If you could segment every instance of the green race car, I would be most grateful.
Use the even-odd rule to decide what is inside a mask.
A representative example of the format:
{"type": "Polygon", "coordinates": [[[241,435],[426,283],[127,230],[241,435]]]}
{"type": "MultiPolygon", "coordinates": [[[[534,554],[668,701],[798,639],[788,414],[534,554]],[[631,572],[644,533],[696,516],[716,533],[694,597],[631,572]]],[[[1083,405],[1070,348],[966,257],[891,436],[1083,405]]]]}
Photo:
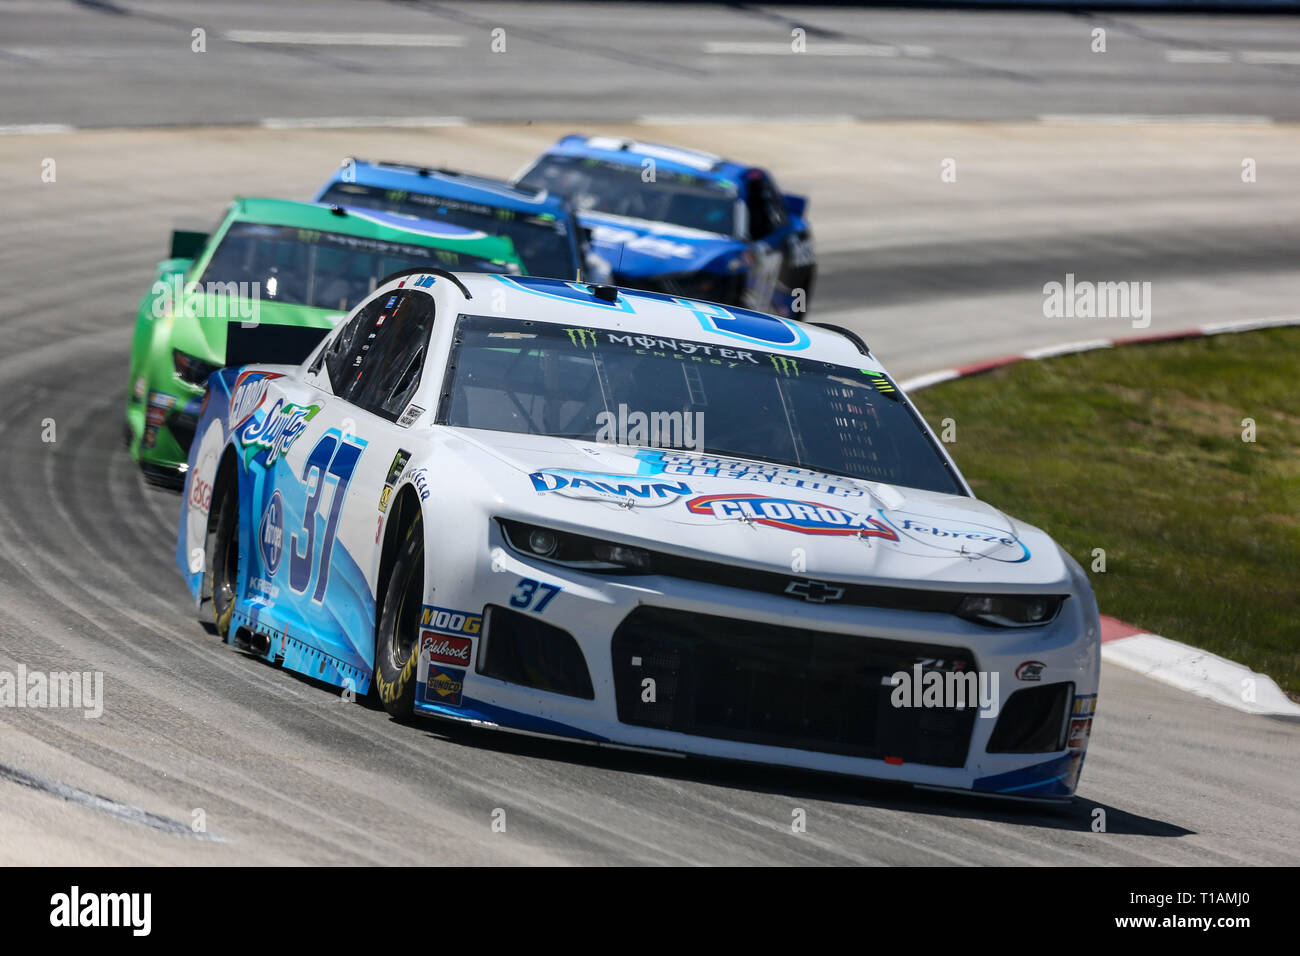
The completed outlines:
{"type": "Polygon", "coordinates": [[[131,454],[152,481],[173,485],[182,476],[209,375],[222,366],[255,363],[297,364],[303,360],[331,327],[390,274],[404,268],[425,266],[462,271],[521,274],[525,272],[510,240],[454,226],[386,212],[282,200],[237,198],[212,235],[186,231],[173,232],[171,258],[158,264],[156,281],[140,305],[131,352],[125,434],[131,454]]]}

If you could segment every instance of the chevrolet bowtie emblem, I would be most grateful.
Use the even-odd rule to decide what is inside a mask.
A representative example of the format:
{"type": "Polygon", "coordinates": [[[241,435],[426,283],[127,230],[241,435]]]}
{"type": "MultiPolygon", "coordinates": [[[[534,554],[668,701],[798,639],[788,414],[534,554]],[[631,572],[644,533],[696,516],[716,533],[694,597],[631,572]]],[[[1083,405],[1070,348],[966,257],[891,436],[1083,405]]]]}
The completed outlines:
{"type": "Polygon", "coordinates": [[[806,601],[813,603],[823,603],[840,600],[844,593],[844,588],[818,581],[811,580],[805,581],[791,580],[785,589],[785,594],[801,597],[806,601]]]}

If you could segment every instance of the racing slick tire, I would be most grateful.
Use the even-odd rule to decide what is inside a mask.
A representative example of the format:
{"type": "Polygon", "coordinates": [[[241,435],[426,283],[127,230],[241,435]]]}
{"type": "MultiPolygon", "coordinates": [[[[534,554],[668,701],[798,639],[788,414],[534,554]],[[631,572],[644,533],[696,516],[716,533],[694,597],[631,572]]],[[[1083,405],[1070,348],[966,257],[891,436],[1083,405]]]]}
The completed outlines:
{"type": "Polygon", "coordinates": [[[405,718],[412,714],[415,696],[418,659],[419,620],[422,609],[424,584],[424,542],[422,521],[417,510],[414,520],[407,528],[388,580],[376,635],[374,675],[373,683],[385,710],[394,717],[405,718]]]}
{"type": "Polygon", "coordinates": [[[224,639],[228,636],[236,599],[239,569],[238,512],[237,481],[227,481],[222,484],[222,491],[218,502],[211,552],[211,591],[214,622],[220,637],[224,639]]]}

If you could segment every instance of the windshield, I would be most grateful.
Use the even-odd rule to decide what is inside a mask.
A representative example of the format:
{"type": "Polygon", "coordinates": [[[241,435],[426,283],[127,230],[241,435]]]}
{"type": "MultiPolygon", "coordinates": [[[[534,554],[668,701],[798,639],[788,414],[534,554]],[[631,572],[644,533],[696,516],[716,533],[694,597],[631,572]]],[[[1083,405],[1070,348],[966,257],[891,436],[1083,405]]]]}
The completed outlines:
{"type": "Polygon", "coordinates": [[[444,222],[492,235],[509,238],[529,275],[563,279],[577,279],[579,269],[566,218],[547,213],[535,215],[504,208],[422,194],[351,183],[335,182],[324,195],[321,202],[394,212],[433,221],[444,222]]]}
{"type": "Polygon", "coordinates": [[[665,223],[726,235],[736,234],[736,186],[713,179],[659,169],[646,181],[647,170],[639,163],[627,164],[574,156],[550,155],[542,158],[521,180],[522,185],[536,189],[545,189],[568,197],[579,212],[598,212],[665,223]]]}
{"type": "Polygon", "coordinates": [[[911,407],[903,403],[894,384],[881,373],[762,351],[639,334],[482,316],[460,316],[437,420],[443,425],[690,450],[721,456],[757,459],[834,474],[952,494],[965,494],[911,407]]]}
{"type": "Polygon", "coordinates": [[[424,267],[502,273],[510,270],[504,265],[461,253],[397,241],[361,237],[293,227],[237,222],[230,226],[203,273],[201,283],[247,283],[248,294],[266,302],[276,302],[342,311],[347,311],[373,291],[384,277],[405,268],[424,267]]]}

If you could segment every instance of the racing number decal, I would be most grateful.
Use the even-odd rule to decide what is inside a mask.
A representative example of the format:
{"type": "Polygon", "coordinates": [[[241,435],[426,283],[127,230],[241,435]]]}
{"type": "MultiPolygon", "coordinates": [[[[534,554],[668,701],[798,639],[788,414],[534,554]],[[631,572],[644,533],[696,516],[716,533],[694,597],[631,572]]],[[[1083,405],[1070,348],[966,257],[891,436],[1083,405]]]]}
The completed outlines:
{"type": "Polygon", "coordinates": [[[511,606],[522,609],[530,609],[540,614],[557,594],[561,591],[561,587],[537,581],[533,579],[523,578],[517,583],[515,592],[510,598],[511,606]],[[534,599],[540,589],[545,592],[534,603],[534,599]]]}
{"type": "Polygon", "coordinates": [[[304,484],[310,483],[311,488],[306,505],[302,531],[292,534],[290,560],[290,588],[297,593],[304,593],[310,584],[314,565],[318,568],[316,586],[312,596],[313,603],[322,603],[327,587],[338,522],[348,485],[362,450],[361,446],[341,441],[328,433],[320,439],[307,458],[300,477],[304,484]],[[323,541],[318,557],[315,548],[316,518],[329,475],[336,479],[323,541]],[[305,539],[305,548],[300,551],[300,541],[305,539]]]}

